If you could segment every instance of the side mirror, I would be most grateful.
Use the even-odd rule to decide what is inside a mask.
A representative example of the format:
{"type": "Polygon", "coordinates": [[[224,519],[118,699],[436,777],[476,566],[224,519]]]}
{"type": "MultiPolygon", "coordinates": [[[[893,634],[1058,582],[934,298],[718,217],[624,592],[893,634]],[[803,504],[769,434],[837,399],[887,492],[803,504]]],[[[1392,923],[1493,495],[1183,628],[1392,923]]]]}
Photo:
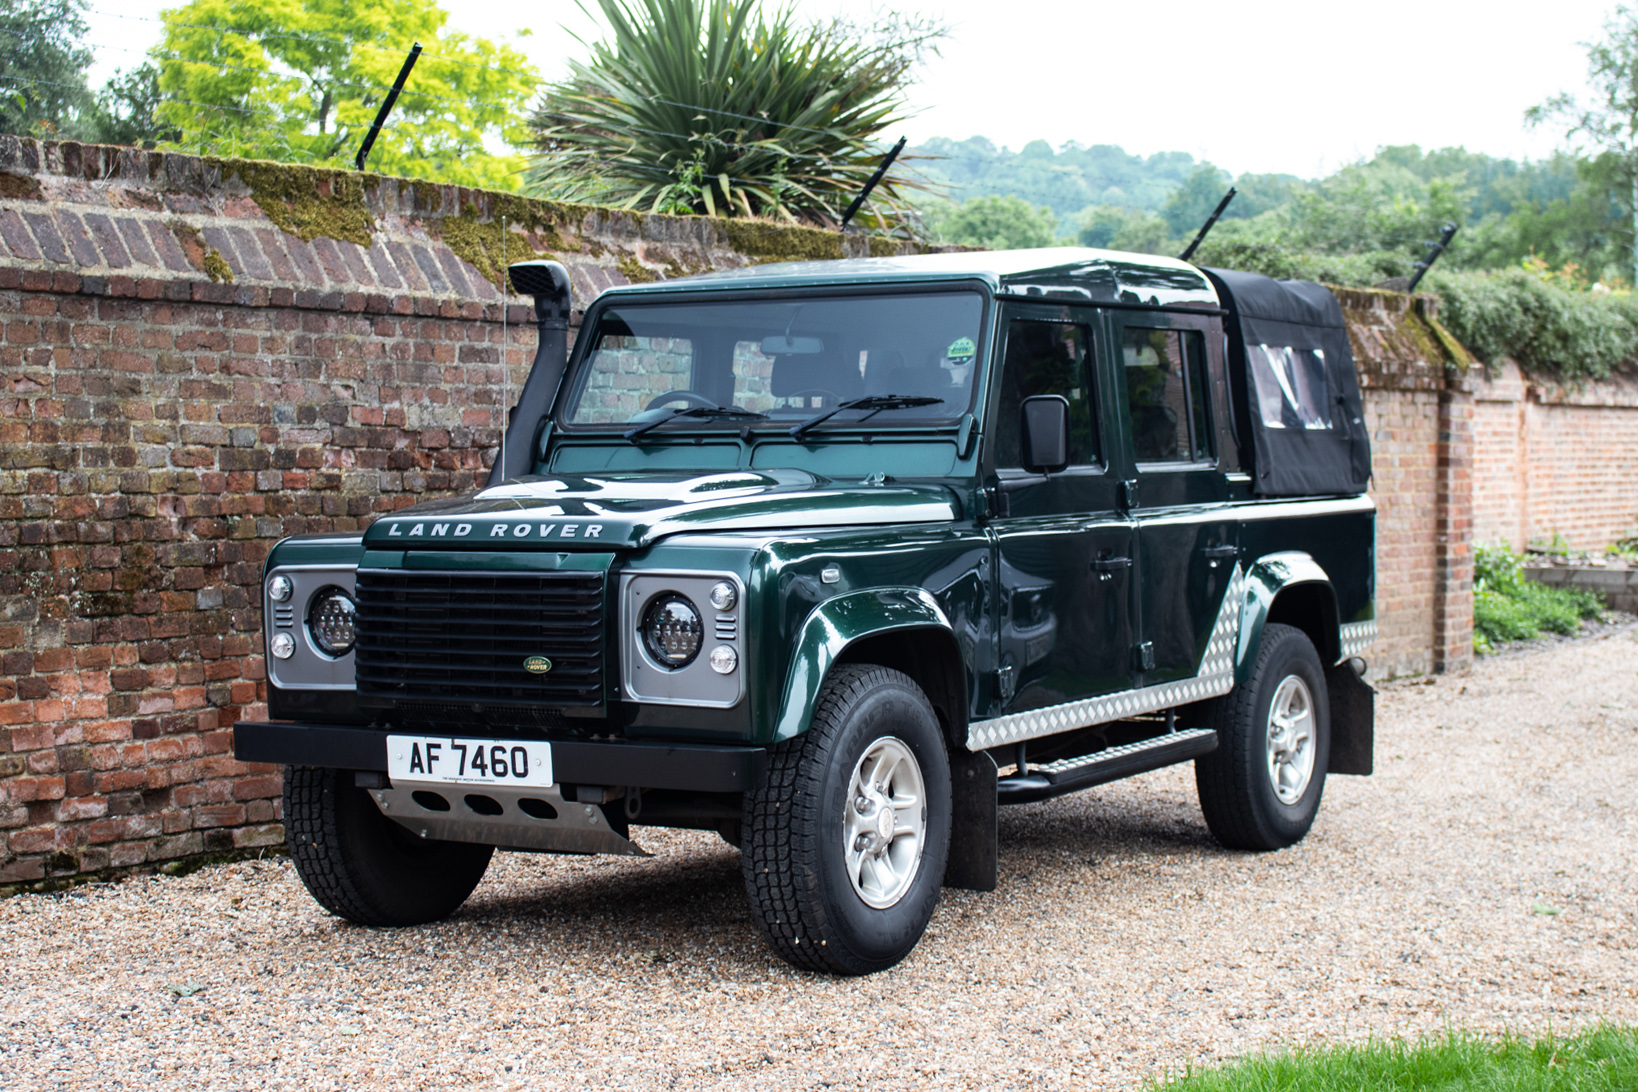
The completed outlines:
{"type": "Polygon", "coordinates": [[[1030,472],[1047,473],[1063,469],[1069,462],[1069,405],[1067,399],[1059,395],[1039,395],[1024,399],[1021,406],[1022,463],[1030,472]]]}

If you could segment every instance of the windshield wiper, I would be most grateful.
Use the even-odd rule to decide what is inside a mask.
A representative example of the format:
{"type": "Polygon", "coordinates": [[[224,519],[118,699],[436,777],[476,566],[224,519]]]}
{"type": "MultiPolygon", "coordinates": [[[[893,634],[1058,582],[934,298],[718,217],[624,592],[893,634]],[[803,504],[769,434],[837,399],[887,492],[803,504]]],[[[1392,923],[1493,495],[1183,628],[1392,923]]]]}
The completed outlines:
{"type": "Polygon", "coordinates": [[[766,419],[767,414],[734,407],[706,406],[690,406],[674,411],[668,415],[627,430],[623,435],[626,440],[634,442],[650,431],[679,418],[749,418],[766,419]]]}
{"type": "Polygon", "coordinates": [[[885,410],[920,407],[941,403],[943,399],[927,396],[910,396],[885,394],[861,397],[842,402],[831,409],[794,426],[789,431],[791,436],[799,438],[808,431],[844,410],[857,409],[870,410],[860,421],[861,422],[878,412],[885,410]]]}

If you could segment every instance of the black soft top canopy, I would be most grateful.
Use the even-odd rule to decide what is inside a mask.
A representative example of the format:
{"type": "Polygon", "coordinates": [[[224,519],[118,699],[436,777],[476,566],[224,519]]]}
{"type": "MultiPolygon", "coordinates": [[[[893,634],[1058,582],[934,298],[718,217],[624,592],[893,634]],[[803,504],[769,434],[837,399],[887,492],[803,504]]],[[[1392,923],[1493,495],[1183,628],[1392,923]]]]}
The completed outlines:
{"type": "Polygon", "coordinates": [[[1325,286],[1306,281],[1278,281],[1260,274],[1228,270],[1206,269],[1228,313],[1229,357],[1238,432],[1252,462],[1254,492],[1270,496],[1356,494],[1366,491],[1371,473],[1370,445],[1352,353],[1340,304],[1325,286]]]}

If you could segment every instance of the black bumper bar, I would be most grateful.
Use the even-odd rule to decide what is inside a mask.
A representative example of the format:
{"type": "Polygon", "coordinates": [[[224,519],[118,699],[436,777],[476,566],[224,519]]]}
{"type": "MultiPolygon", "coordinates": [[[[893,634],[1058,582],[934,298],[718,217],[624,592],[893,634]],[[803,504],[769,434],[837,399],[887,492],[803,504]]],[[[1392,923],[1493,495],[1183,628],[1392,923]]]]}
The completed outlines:
{"type": "MultiPolygon", "coordinates": [[[[768,753],[757,747],[631,742],[552,741],[551,756],[554,776],[560,783],[689,790],[701,792],[742,792],[762,786],[768,753]]],[[[240,722],[234,726],[235,756],[241,761],[379,771],[387,771],[386,731],[370,728],[278,722],[240,722]]]]}

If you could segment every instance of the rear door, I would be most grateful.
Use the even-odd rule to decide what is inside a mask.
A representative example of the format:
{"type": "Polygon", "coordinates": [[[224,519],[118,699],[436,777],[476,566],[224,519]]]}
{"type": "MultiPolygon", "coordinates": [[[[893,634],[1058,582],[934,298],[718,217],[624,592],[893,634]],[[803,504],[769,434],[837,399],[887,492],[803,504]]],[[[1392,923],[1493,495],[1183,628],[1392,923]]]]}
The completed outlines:
{"type": "Polygon", "coordinates": [[[1136,608],[1138,685],[1149,686],[1195,677],[1200,671],[1237,564],[1237,528],[1219,458],[1223,364],[1221,327],[1215,317],[1123,310],[1114,314],[1112,337],[1121,421],[1125,434],[1123,474],[1137,537],[1136,608]]]}
{"type": "Polygon", "coordinates": [[[1109,421],[1095,392],[1093,369],[1108,350],[1100,345],[1099,315],[1082,309],[1036,305],[1010,305],[1002,314],[1002,360],[989,449],[996,517],[989,523],[996,540],[1001,714],[1028,712],[1132,687],[1134,527],[1116,504],[1119,483],[1108,471],[1104,445],[1109,421]],[[1025,397],[1057,394],[1070,402],[1070,466],[1051,474],[1031,473],[1022,466],[1020,408],[1025,397]]]}

